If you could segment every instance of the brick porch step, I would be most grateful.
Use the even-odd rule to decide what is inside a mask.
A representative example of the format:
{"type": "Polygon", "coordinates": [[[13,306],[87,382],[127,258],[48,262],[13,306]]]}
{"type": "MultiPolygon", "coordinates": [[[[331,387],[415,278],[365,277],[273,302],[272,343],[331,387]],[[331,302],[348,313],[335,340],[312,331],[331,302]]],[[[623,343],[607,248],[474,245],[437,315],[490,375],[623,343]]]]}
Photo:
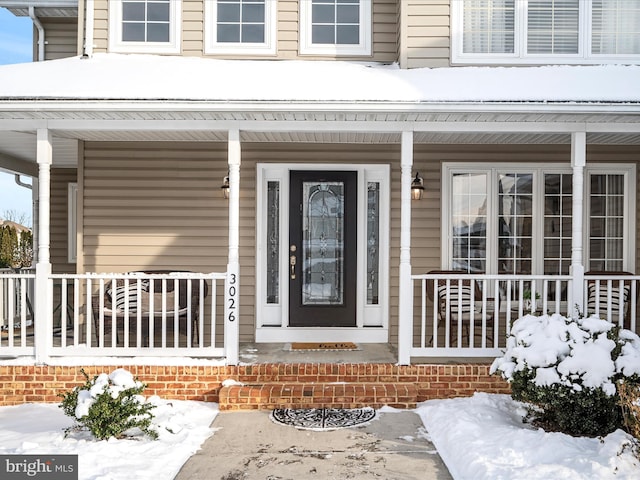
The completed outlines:
{"type": "Polygon", "coordinates": [[[395,383],[268,383],[257,385],[237,385],[223,386],[219,393],[219,410],[269,410],[277,408],[355,408],[366,407],[379,408],[386,405],[391,407],[411,409],[416,407],[418,395],[418,389],[414,383],[402,382],[395,383]]]}

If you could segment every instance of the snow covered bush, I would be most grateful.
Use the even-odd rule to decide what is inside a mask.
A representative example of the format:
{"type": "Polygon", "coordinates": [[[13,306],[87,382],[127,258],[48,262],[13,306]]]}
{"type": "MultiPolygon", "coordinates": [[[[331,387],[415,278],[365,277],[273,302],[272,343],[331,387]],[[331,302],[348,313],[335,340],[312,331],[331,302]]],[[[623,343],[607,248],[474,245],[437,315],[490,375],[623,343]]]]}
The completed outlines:
{"type": "Polygon", "coordinates": [[[594,316],[585,318],[571,319],[555,314],[538,316],[527,315],[514,322],[504,355],[495,359],[491,367],[491,373],[499,374],[511,384],[513,399],[531,404],[530,414],[540,426],[573,435],[595,436],[607,434],[622,426],[622,415],[616,384],[622,380],[635,384],[640,378],[640,338],[633,332],[619,328],[612,323],[594,316]]]}
{"type": "Polygon", "coordinates": [[[133,377],[131,373],[123,369],[116,369],[109,375],[103,373],[90,379],[84,370],[80,370],[85,378],[85,384],[65,393],[60,395],[63,399],[60,405],[66,415],[74,419],[77,424],[67,429],[66,434],[73,430],[86,429],[90,431],[96,439],[103,440],[112,437],[121,438],[142,433],[154,439],[158,437],[157,432],[151,428],[151,422],[153,418],[151,411],[156,405],[147,402],[142,393],[146,386],[133,377]]]}

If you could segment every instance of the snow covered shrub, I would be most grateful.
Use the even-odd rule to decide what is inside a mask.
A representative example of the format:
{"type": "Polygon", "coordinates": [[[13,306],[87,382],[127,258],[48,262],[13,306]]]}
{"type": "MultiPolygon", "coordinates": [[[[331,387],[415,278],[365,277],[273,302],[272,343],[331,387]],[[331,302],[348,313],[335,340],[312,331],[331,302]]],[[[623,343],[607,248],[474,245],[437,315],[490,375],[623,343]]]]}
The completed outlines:
{"type": "Polygon", "coordinates": [[[624,421],[627,431],[640,441],[640,384],[621,381],[618,386],[618,390],[620,397],[620,403],[623,411],[624,421]]]}
{"type": "Polygon", "coordinates": [[[85,378],[85,384],[65,393],[60,395],[63,399],[60,405],[66,415],[74,419],[77,423],[64,432],[68,433],[73,430],[88,429],[96,439],[103,440],[111,437],[120,438],[141,433],[155,439],[159,436],[151,426],[153,415],[150,411],[156,406],[145,401],[145,397],[141,395],[146,385],[133,378],[131,373],[123,369],[116,369],[109,375],[103,373],[90,379],[84,370],[80,370],[85,378]]]}
{"type": "Polygon", "coordinates": [[[623,379],[634,384],[640,377],[640,338],[633,332],[621,329],[612,323],[594,316],[585,318],[571,319],[555,314],[538,316],[527,315],[515,321],[507,341],[507,348],[503,356],[495,359],[491,367],[491,373],[499,374],[511,384],[513,399],[531,404],[530,415],[540,426],[573,435],[590,436],[605,435],[621,427],[623,418],[615,383],[623,379]]]}

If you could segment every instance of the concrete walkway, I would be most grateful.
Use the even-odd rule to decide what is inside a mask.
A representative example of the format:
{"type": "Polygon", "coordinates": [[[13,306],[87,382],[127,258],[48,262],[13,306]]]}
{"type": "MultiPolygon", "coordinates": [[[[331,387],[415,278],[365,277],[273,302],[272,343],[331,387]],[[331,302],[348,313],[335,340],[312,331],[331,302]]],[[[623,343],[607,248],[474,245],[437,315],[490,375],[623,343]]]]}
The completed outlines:
{"type": "Polygon", "coordinates": [[[217,431],[204,444],[200,451],[189,459],[178,474],[175,480],[293,480],[316,479],[320,480],[367,479],[400,480],[448,480],[452,478],[431,442],[426,439],[423,425],[418,415],[410,411],[379,413],[376,419],[365,425],[330,431],[309,431],[274,423],[266,411],[219,412],[212,425],[217,431]]]}

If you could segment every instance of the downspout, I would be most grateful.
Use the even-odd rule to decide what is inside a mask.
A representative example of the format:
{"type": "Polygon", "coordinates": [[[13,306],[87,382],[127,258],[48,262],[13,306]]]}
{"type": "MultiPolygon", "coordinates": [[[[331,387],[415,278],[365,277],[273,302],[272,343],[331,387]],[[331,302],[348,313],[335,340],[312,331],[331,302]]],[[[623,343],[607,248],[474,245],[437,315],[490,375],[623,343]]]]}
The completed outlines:
{"type": "Polygon", "coordinates": [[[94,36],[94,0],[86,0],[85,5],[85,40],[83,48],[83,58],[91,58],[93,52],[94,36]]]}
{"type": "Polygon", "coordinates": [[[32,224],[32,232],[33,254],[33,266],[37,260],[38,230],[37,226],[39,221],[38,208],[38,204],[37,199],[34,203],[33,194],[34,185],[23,182],[20,174],[15,174],[15,183],[20,186],[28,189],[32,191],[32,215],[33,219],[32,224]]]}
{"type": "Polygon", "coordinates": [[[31,6],[29,8],[29,15],[38,31],[38,54],[37,61],[44,61],[45,57],[45,31],[41,23],[38,18],[35,14],[35,7],[31,6]]]}

